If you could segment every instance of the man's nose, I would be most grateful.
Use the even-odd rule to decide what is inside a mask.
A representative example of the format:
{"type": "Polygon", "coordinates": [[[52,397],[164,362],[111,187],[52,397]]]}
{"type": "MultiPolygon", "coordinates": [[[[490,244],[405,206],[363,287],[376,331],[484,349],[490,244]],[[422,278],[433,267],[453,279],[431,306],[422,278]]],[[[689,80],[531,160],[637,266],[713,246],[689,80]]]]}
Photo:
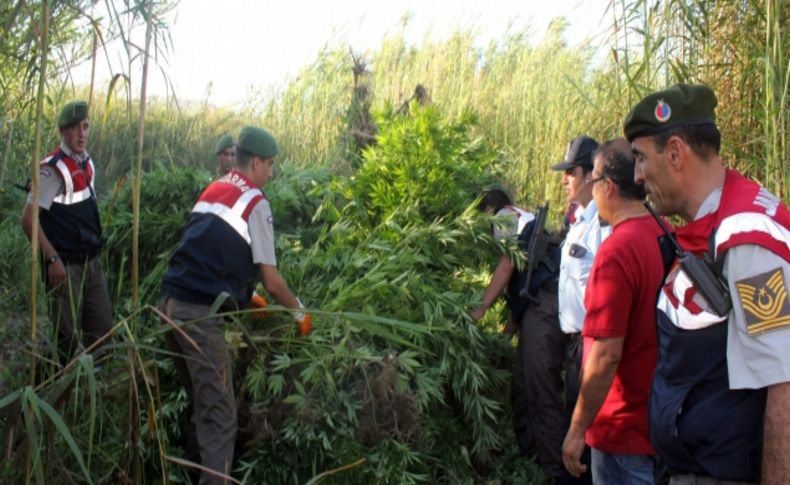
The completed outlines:
{"type": "Polygon", "coordinates": [[[634,182],[637,184],[643,184],[644,182],[644,175],[642,170],[640,164],[636,163],[634,169],[634,182]]]}

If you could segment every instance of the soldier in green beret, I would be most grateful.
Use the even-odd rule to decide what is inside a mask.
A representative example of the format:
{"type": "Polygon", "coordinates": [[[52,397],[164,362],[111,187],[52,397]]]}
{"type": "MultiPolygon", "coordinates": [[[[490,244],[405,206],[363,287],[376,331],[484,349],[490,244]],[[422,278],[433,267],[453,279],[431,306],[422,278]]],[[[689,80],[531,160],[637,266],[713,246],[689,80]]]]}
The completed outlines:
{"type": "MultiPolygon", "coordinates": [[[[272,176],[272,167],[279,148],[273,136],[261,127],[245,126],[238,136],[236,167],[206,188],[195,205],[178,247],[171,259],[163,279],[161,309],[166,318],[162,323],[180,325],[180,330],[166,333],[167,346],[177,355],[175,363],[193,406],[187,443],[197,443],[197,449],[187,449],[188,456],[206,469],[229,475],[232,468],[236,430],[236,409],[230,356],[225,343],[222,319],[211,312],[212,306],[219,302],[222,311],[234,311],[249,306],[256,282],[262,280],[264,288],[278,303],[291,310],[301,336],[307,335],[311,327],[311,316],[304,312],[302,304],[292,293],[276,266],[272,215],[269,203],[260,189],[272,176]]],[[[225,483],[215,474],[201,472],[200,484],[225,483]]]]}
{"type": "Polygon", "coordinates": [[[217,172],[219,177],[222,177],[231,171],[235,165],[236,161],[236,148],[234,138],[229,134],[224,134],[217,141],[214,148],[214,152],[218,162],[217,172]]]}
{"type": "MultiPolygon", "coordinates": [[[[715,122],[716,95],[708,86],[679,84],[647,96],[635,105],[625,121],[624,132],[636,157],[635,180],[642,184],[659,213],[679,216],[687,223],[677,229],[675,237],[686,256],[665,261],[667,275],[657,303],[658,362],[650,394],[650,427],[653,446],[672,472],[672,484],[709,483],[788,483],[790,476],[790,300],[787,296],[790,285],[790,210],[765,188],[726,167],[719,155],[721,137],[715,122]],[[696,264],[687,256],[710,259],[712,265],[696,264]]],[[[663,255],[676,253],[666,240],[663,255]]]]}
{"type": "MultiPolygon", "coordinates": [[[[87,104],[83,100],[67,103],[62,109],[57,121],[61,137],[60,145],[40,162],[38,207],[40,222],[38,236],[41,253],[45,261],[46,284],[52,299],[51,308],[52,321],[57,326],[59,358],[61,363],[67,362],[81,343],[87,347],[93,345],[112,328],[113,316],[102,266],[98,256],[102,246],[102,232],[94,187],[95,171],[93,162],[87,150],[87,144],[90,127],[87,104]]],[[[21,224],[27,236],[31,239],[34,208],[30,193],[21,218],[21,224]]]]}

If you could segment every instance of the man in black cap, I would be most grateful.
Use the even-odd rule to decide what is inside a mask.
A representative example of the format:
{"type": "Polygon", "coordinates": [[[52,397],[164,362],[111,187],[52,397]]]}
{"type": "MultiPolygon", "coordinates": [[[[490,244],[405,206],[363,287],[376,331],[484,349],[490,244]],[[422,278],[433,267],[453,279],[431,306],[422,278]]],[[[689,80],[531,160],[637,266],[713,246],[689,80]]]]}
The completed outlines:
{"type": "MultiPolygon", "coordinates": [[[[568,422],[575,407],[579,391],[583,344],[581,333],[585,316],[584,296],[594,257],[603,240],[610,234],[610,227],[601,224],[598,214],[598,210],[592,195],[593,154],[598,148],[598,143],[591,137],[583,135],[573,139],[569,144],[563,161],[551,167],[555,171],[563,171],[562,183],[569,204],[576,204],[576,210],[561,249],[561,257],[558,298],[559,322],[561,330],[569,337],[565,353],[565,388],[566,412],[568,422]]],[[[590,483],[590,475],[588,470],[582,476],[583,481],[590,483]]],[[[589,448],[584,454],[584,461],[589,463],[589,448]]]]}
{"type": "Polygon", "coordinates": [[[291,292],[276,267],[272,217],[269,203],[260,189],[271,177],[274,158],[278,153],[276,141],[265,129],[245,125],[238,138],[236,168],[206,188],[195,205],[178,247],[171,259],[163,279],[160,308],[167,319],[164,323],[176,322],[179,326],[166,334],[168,347],[177,354],[176,367],[192,402],[193,412],[187,434],[187,453],[196,459],[195,440],[201,467],[200,484],[227,483],[221,475],[230,475],[232,465],[236,432],[236,409],[230,357],[225,341],[222,318],[211,313],[211,308],[223,294],[228,296],[220,305],[221,310],[232,311],[249,305],[256,281],[262,279],[265,290],[285,307],[292,310],[302,336],[310,332],[312,316],[304,313],[302,304],[291,292]]]}
{"type": "Polygon", "coordinates": [[[625,121],[624,132],[636,157],[635,180],[642,183],[659,213],[679,216],[688,223],[676,231],[676,239],[685,252],[715,262],[704,267],[714,283],[704,285],[698,266],[674,257],[671,246],[664,249],[666,277],[657,304],[658,361],[650,395],[650,427],[653,446],[671,470],[673,484],[710,483],[745,483],[782,484],[790,482],[790,299],[790,210],[768,190],[725,167],[719,155],[721,137],[715,123],[716,96],[708,86],[679,84],[647,96],[635,105],[625,121]]]}
{"type": "MultiPolygon", "coordinates": [[[[66,104],[59,114],[58,123],[61,139],[60,146],[40,162],[40,180],[38,204],[40,210],[38,238],[41,252],[45,260],[46,282],[52,298],[51,311],[53,323],[57,326],[60,363],[68,362],[81,342],[88,348],[112,329],[113,317],[105,278],[98,255],[103,241],[98,208],[94,188],[95,169],[87,149],[89,129],[88,106],[83,100],[66,104]]],[[[31,193],[22,213],[21,223],[26,235],[31,239],[34,207],[31,193]]]]}
{"type": "Polygon", "coordinates": [[[234,138],[229,134],[223,134],[215,144],[214,151],[218,163],[217,170],[218,177],[222,177],[231,171],[235,165],[236,161],[236,148],[234,138]]]}

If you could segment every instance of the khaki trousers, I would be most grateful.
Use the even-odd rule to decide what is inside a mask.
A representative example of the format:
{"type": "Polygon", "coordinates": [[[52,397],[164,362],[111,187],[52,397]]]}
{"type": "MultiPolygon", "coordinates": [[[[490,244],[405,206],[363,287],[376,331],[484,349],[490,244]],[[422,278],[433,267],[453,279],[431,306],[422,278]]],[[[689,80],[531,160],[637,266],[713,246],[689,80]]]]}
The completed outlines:
{"type": "MultiPolygon", "coordinates": [[[[178,356],[174,358],[176,368],[192,404],[192,414],[187,435],[187,443],[197,443],[198,450],[186,449],[188,457],[199,454],[200,465],[229,476],[232,466],[237,426],[237,414],[232,377],[232,364],[224,337],[223,321],[215,317],[208,317],[210,306],[192,304],[165,297],[160,304],[160,310],[179,326],[182,332],[175,330],[166,333],[166,345],[178,356]]],[[[202,470],[199,483],[203,485],[227,483],[218,476],[202,470]]]]}
{"type": "MultiPolygon", "coordinates": [[[[113,323],[113,315],[106,282],[101,263],[97,256],[84,263],[73,263],[65,265],[67,277],[66,282],[57,289],[52,291],[50,313],[53,324],[57,327],[59,361],[64,365],[74,355],[80,342],[87,348],[112,329],[113,323]]],[[[97,359],[102,353],[101,348],[97,348],[93,354],[97,359]]]]}

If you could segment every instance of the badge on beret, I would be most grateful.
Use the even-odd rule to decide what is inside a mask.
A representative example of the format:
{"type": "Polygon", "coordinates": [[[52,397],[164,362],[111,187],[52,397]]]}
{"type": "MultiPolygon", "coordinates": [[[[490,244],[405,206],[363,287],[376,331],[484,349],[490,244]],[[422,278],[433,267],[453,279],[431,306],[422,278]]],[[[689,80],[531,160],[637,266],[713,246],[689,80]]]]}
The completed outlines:
{"type": "Polygon", "coordinates": [[[790,301],[788,301],[788,292],[786,288],[782,267],[772,272],[768,272],[741,280],[736,283],[747,326],[747,332],[749,336],[754,336],[784,327],[790,327],[790,301]]]}
{"type": "Polygon", "coordinates": [[[654,113],[657,120],[662,123],[668,121],[671,116],[671,110],[670,106],[661,99],[657,103],[654,113]]]}

